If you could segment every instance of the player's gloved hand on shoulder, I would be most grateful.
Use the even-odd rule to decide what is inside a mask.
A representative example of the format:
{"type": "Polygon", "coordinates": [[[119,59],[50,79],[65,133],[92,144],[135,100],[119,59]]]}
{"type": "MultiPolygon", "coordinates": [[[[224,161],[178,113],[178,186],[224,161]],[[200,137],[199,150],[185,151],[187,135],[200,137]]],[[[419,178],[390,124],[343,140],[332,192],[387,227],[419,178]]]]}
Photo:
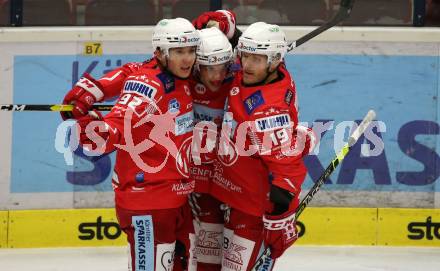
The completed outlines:
{"type": "Polygon", "coordinates": [[[77,121],[79,131],[78,132],[78,136],[80,144],[83,148],[90,152],[94,152],[102,154],[106,151],[107,142],[113,137],[117,137],[117,133],[116,129],[111,129],[111,127],[103,120],[103,116],[97,111],[93,110],[93,111],[88,112],[88,114],[79,118],[77,121]]]}
{"type": "Polygon", "coordinates": [[[288,211],[280,215],[263,215],[264,229],[264,242],[266,247],[270,247],[271,251],[271,257],[275,259],[281,256],[287,248],[289,248],[298,239],[298,235],[296,229],[296,224],[295,213],[292,209],[292,211],[288,211]]]}
{"type": "Polygon", "coordinates": [[[100,83],[88,74],[84,74],[83,76],[75,85],[66,95],[63,100],[63,104],[73,104],[74,106],[72,111],[61,112],[61,116],[63,120],[72,119],[78,119],[82,117],[87,115],[89,110],[91,109],[94,103],[101,100],[104,96],[100,83]]]}
{"type": "Polygon", "coordinates": [[[199,16],[192,22],[196,29],[201,29],[213,26],[217,27],[226,35],[228,39],[231,39],[234,35],[235,30],[236,26],[236,18],[235,14],[231,11],[227,10],[219,10],[215,11],[205,12],[199,16]]]}

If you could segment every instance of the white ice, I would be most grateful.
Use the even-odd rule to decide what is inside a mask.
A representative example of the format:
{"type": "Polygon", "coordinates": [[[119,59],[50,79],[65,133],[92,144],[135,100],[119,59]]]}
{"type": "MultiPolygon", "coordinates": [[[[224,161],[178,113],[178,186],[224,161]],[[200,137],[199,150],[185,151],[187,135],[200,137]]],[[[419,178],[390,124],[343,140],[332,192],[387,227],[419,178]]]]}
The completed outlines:
{"type": "MultiPolygon", "coordinates": [[[[291,248],[277,263],[275,270],[280,271],[383,271],[440,271],[440,248],[392,247],[365,247],[297,246],[291,248]]],[[[127,252],[125,247],[101,247],[99,248],[61,248],[39,249],[0,249],[0,271],[6,271],[91,271],[127,271],[127,252]]]]}

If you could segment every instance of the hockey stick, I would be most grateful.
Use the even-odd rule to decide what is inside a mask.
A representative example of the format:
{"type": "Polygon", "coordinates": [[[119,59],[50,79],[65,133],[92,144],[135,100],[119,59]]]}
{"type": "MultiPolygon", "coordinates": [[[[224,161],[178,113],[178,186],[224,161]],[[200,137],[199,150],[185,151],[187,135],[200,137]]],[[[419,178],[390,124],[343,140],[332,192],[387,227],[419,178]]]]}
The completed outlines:
{"type": "Polygon", "coordinates": [[[340,6],[338,12],[328,21],[322,25],[311,32],[303,36],[297,40],[288,45],[288,49],[287,50],[288,52],[301,45],[311,39],[315,37],[325,31],[341,22],[347,18],[350,14],[355,0],[341,0],[340,6]]]}
{"type": "MultiPolygon", "coordinates": [[[[343,147],[337,155],[330,163],[323,173],[315,183],[313,187],[309,191],[306,195],[301,201],[299,205],[296,209],[296,219],[297,219],[310,202],[321,187],[333,172],[336,168],[343,160],[348,153],[355,144],[359,138],[365,131],[377,114],[372,110],[370,110],[360,124],[348,139],[348,143],[343,147]]],[[[251,271],[257,271],[259,268],[271,255],[270,248],[266,248],[261,256],[259,257],[251,271]]]]}
{"type": "MultiPolygon", "coordinates": [[[[54,104],[50,105],[36,104],[0,104],[0,111],[72,111],[73,109],[73,105],[54,104]]],[[[113,106],[114,105],[104,105],[96,104],[98,105],[93,105],[92,109],[94,109],[100,111],[110,111],[113,106]]]]}

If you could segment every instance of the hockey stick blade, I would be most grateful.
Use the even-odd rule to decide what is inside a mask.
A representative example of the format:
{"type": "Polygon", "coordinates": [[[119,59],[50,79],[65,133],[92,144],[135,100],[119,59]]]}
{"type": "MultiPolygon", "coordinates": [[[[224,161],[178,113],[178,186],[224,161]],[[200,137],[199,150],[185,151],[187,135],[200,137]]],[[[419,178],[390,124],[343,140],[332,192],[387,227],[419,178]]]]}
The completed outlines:
{"type": "MultiPolygon", "coordinates": [[[[73,105],[54,104],[50,105],[46,104],[47,105],[41,104],[0,104],[0,111],[53,111],[57,112],[66,111],[72,111],[73,109],[73,105]]],[[[113,106],[111,105],[103,105],[97,104],[99,105],[93,105],[92,109],[99,111],[109,111],[111,110],[113,106]]]]}
{"type": "Polygon", "coordinates": [[[288,49],[287,50],[288,52],[299,46],[318,35],[332,27],[338,24],[344,20],[349,17],[350,14],[353,7],[354,3],[355,0],[341,0],[340,6],[338,12],[328,21],[319,27],[317,28],[288,45],[288,49]]]}
{"type": "MultiPolygon", "coordinates": [[[[296,219],[297,219],[310,202],[321,187],[334,171],[339,164],[341,163],[352,147],[369,126],[376,116],[375,110],[370,110],[366,115],[362,121],[349,138],[347,143],[330,163],[323,173],[318,179],[313,186],[306,195],[301,201],[299,205],[296,209],[296,219]]],[[[251,270],[254,271],[258,271],[259,267],[263,265],[271,255],[270,249],[266,248],[256,262],[254,266],[251,270]]]]}

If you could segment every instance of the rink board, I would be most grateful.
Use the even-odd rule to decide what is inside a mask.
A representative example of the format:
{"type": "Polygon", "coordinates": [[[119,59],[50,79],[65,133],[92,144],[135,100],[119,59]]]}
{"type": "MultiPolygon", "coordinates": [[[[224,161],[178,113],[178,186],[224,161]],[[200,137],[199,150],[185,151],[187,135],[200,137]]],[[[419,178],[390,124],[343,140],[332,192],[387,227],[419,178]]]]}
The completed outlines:
{"type": "MultiPolygon", "coordinates": [[[[320,193],[312,202],[311,206],[360,207],[440,208],[440,140],[438,94],[440,87],[440,67],[439,62],[440,28],[371,28],[335,27],[310,42],[297,48],[286,56],[287,67],[294,77],[298,93],[300,120],[316,128],[328,123],[315,151],[304,159],[308,172],[302,190],[309,190],[342,146],[340,136],[345,121],[360,120],[371,107],[376,111],[378,120],[386,124],[386,129],[377,128],[374,134],[383,139],[384,149],[380,156],[371,156],[366,145],[373,144],[362,136],[346,158],[327,180],[320,193]]],[[[3,131],[0,135],[0,148],[5,155],[0,155],[0,210],[103,208],[114,207],[114,197],[111,184],[114,155],[97,158],[86,156],[79,148],[74,152],[65,146],[67,132],[59,127],[64,127],[59,114],[51,112],[0,112],[0,121],[3,131]],[[30,130],[33,137],[29,141],[30,130]]],[[[126,62],[143,61],[151,55],[151,27],[98,27],[36,28],[28,29],[5,28],[0,34],[0,103],[31,104],[60,103],[66,93],[85,71],[97,78],[126,62]],[[84,48],[92,42],[101,44],[102,55],[84,54],[84,48]]],[[[294,40],[314,28],[284,27],[288,40],[294,40]]]]}
{"type": "Polygon", "coordinates": [[[440,246],[440,209],[424,210],[426,209],[402,209],[385,208],[379,209],[378,218],[378,238],[377,243],[378,245],[407,246],[440,246]]]}
{"type": "MultiPolygon", "coordinates": [[[[349,208],[310,208],[306,208],[299,219],[298,227],[300,238],[297,245],[361,245],[365,246],[376,245],[401,246],[435,246],[440,247],[440,209],[405,209],[349,208]],[[419,238],[423,230],[423,238],[419,238]]],[[[3,241],[2,247],[17,248],[50,247],[118,246],[126,244],[125,235],[120,230],[117,224],[117,220],[113,209],[69,209],[65,210],[39,210],[9,211],[8,230],[7,235],[3,226],[3,236],[8,238],[7,244],[3,241]]],[[[3,219],[8,218],[7,212],[2,212],[3,219]]]]}
{"type": "Polygon", "coordinates": [[[300,223],[297,227],[300,231],[300,239],[297,243],[307,245],[311,244],[318,245],[343,245],[347,244],[366,245],[375,245],[376,239],[377,209],[373,208],[306,208],[299,219],[300,223]]]}
{"type": "Polygon", "coordinates": [[[8,223],[8,212],[6,211],[0,211],[0,248],[6,248],[7,246],[7,233],[8,227],[7,229],[8,223]]]}
{"type": "Polygon", "coordinates": [[[103,246],[124,245],[126,242],[121,233],[116,219],[114,209],[70,209],[66,210],[35,210],[9,211],[9,220],[8,247],[13,248],[40,247],[56,247],[97,246],[103,246]]]}

